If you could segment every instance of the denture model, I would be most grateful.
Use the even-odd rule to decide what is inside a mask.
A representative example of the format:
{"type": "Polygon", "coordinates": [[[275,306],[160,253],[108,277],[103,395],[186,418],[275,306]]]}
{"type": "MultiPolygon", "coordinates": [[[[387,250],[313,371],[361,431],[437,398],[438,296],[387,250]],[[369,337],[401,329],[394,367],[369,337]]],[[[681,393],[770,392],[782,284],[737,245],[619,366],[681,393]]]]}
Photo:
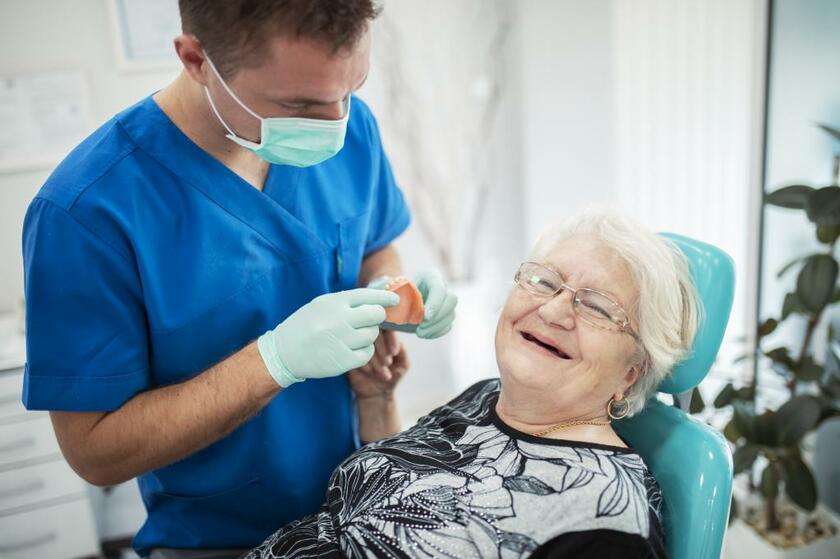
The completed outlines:
{"type": "Polygon", "coordinates": [[[384,288],[396,293],[400,296],[400,303],[396,306],[386,308],[386,321],[395,324],[420,324],[424,317],[424,307],[422,295],[418,289],[411,281],[404,277],[398,277],[391,280],[384,288]]]}

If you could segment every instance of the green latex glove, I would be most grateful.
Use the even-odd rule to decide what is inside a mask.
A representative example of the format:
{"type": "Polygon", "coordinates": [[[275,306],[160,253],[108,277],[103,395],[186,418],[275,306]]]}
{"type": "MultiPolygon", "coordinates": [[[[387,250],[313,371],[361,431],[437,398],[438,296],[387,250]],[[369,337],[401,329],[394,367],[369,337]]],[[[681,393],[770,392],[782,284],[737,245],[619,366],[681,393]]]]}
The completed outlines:
{"type": "MultiPolygon", "coordinates": [[[[424,305],[424,319],[420,325],[399,325],[383,322],[383,329],[415,333],[419,338],[430,339],[441,337],[450,331],[455,318],[455,310],[458,302],[457,297],[447,286],[441,275],[435,270],[421,272],[411,280],[422,294],[424,305]]],[[[371,281],[368,287],[374,289],[383,289],[393,279],[387,275],[371,281]]]]}
{"type": "Polygon", "coordinates": [[[335,376],[364,365],[369,362],[374,352],[373,344],[379,334],[379,326],[385,319],[385,308],[399,304],[399,297],[394,293],[373,289],[356,289],[319,296],[299,309],[274,329],[263,334],[257,341],[259,351],[271,375],[279,385],[285,387],[308,378],[321,378],[335,376]]]}

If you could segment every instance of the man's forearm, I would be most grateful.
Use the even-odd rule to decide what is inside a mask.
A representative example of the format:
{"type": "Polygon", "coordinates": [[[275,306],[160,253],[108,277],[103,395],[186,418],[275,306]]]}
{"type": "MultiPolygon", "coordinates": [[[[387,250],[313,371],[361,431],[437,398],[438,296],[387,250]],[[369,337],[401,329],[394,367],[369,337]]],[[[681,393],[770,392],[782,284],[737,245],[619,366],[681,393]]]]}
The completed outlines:
{"type": "Polygon", "coordinates": [[[370,254],[364,258],[359,275],[358,285],[362,287],[365,286],[373,280],[384,275],[391,276],[399,276],[402,272],[402,268],[400,258],[394,246],[390,244],[380,250],[370,254]]]}
{"type": "Polygon", "coordinates": [[[112,485],[175,462],[204,448],[228,434],[264,407],[281,390],[267,372],[255,342],[190,380],[140,393],[114,412],[51,412],[59,443],[68,461],[82,477],[97,485],[112,485]]]}

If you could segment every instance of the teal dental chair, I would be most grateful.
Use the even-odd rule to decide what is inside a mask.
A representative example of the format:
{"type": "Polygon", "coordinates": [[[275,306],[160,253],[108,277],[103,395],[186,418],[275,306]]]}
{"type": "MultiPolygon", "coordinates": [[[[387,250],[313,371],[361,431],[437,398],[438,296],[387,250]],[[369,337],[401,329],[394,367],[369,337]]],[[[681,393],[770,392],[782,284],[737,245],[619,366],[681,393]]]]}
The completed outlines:
{"type": "Polygon", "coordinates": [[[707,374],[717,355],[732,306],[734,286],[734,267],[731,258],[717,247],[674,234],[664,233],[665,237],[675,242],[687,257],[690,270],[704,307],[704,318],[696,335],[692,353],[672,371],[672,375],[660,384],[658,391],[675,396],[675,406],[669,406],[653,398],[641,415],[613,423],[619,434],[641,454],[660,485],[664,499],[663,518],[667,551],[671,559],[719,559],[728,519],[732,488],[733,468],[730,447],[719,432],[685,412],[691,391],[707,374]]]}

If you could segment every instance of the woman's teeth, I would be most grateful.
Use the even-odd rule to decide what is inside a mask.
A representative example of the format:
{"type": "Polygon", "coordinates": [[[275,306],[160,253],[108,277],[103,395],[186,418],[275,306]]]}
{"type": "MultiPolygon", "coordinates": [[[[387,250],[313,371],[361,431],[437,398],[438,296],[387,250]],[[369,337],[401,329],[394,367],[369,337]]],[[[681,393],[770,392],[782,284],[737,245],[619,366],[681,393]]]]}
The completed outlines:
{"type": "Polygon", "coordinates": [[[542,342],[526,332],[522,332],[521,334],[524,339],[552,353],[557,357],[564,359],[568,359],[570,358],[567,354],[552,346],[548,344],[542,342]]]}

